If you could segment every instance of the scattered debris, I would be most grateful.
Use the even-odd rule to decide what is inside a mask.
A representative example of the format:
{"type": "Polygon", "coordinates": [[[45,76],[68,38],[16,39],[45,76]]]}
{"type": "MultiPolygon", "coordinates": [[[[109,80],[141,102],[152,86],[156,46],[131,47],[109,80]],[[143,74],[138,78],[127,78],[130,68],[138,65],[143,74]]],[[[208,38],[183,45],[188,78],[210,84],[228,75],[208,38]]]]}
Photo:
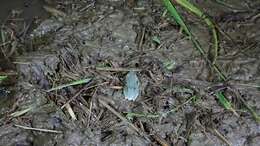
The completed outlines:
{"type": "Polygon", "coordinates": [[[205,145],[257,145],[259,129],[260,93],[259,88],[260,48],[258,2],[252,1],[231,3],[231,1],[199,1],[191,0],[165,1],[129,0],[125,1],[117,0],[69,0],[65,2],[48,0],[42,9],[51,15],[45,19],[32,18],[29,23],[21,18],[23,11],[13,11],[1,25],[0,50],[0,145],[10,146],[15,145],[131,145],[139,146],[148,145],[188,145],[192,146],[205,145]],[[199,17],[188,14],[187,9],[199,17]],[[171,15],[174,11],[176,23],[171,15]],[[201,22],[206,21],[205,25],[201,22]]]}

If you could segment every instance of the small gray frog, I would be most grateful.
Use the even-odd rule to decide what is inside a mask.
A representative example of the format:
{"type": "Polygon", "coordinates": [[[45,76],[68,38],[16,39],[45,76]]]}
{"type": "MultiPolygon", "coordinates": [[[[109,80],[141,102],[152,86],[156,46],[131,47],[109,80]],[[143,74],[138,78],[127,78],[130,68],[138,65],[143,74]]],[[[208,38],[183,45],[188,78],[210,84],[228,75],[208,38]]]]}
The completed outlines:
{"type": "Polygon", "coordinates": [[[126,76],[125,80],[125,84],[123,92],[126,99],[132,101],[136,100],[136,99],[138,96],[140,92],[140,82],[138,78],[138,76],[137,76],[135,71],[130,71],[126,76]]]}

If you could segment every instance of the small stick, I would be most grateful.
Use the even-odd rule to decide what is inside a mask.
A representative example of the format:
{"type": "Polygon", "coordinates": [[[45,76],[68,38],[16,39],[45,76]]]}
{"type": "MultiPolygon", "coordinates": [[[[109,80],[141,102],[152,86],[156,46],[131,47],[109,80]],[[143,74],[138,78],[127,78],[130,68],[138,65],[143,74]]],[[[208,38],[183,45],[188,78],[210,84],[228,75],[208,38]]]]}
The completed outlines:
{"type": "Polygon", "coordinates": [[[212,130],[213,130],[213,131],[216,135],[218,137],[229,146],[232,146],[232,144],[221,134],[218,130],[214,128],[215,129],[210,129],[212,130]]]}
{"type": "Polygon", "coordinates": [[[61,105],[61,109],[62,109],[68,105],[69,105],[69,103],[75,99],[85,90],[86,90],[84,87],[81,89],[70,99],[62,106],[61,105]]]}
{"type": "Polygon", "coordinates": [[[66,106],[76,98],[84,91],[98,86],[104,85],[110,83],[108,82],[105,82],[95,85],[85,88],[83,88],[76,93],[73,97],[64,104],[61,108],[62,109],[66,106]]]}
{"type": "Polygon", "coordinates": [[[109,110],[120,119],[124,122],[126,123],[134,130],[139,134],[145,138],[146,138],[146,140],[150,141],[150,139],[145,135],[143,135],[145,134],[141,132],[135,125],[131,123],[119,113],[104,101],[100,99],[99,98],[99,102],[109,110]]]}
{"type": "Polygon", "coordinates": [[[143,52],[143,48],[142,47],[144,39],[145,33],[145,28],[142,28],[141,37],[139,41],[138,48],[140,50],[143,52]]]}
{"type": "Polygon", "coordinates": [[[65,106],[67,110],[73,121],[77,120],[75,113],[71,107],[70,104],[68,104],[65,106]]]}
{"type": "Polygon", "coordinates": [[[39,131],[41,132],[54,133],[61,134],[64,132],[60,131],[47,129],[36,128],[24,126],[15,124],[14,126],[27,130],[39,131]]]}
{"type": "Polygon", "coordinates": [[[131,123],[119,113],[115,110],[109,105],[104,101],[99,99],[99,102],[114,114],[120,119],[125,122],[129,124],[136,132],[140,133],[139,129],[134,125],[131,123]]]}
{"type": "Polygon", "coordinates": [[[157,141],[157,142],[161,144],[161,146],[170,146],[167,141],[157,134],[151,136],[157,141]]]}
{"type": "Polygon", "coordinates": [[[121,72],[136,71],[141,71],[141,69],[135,68],[118,68],[104,67],[97,67],[95,68],[96,70],[107,71],[121,72]]]}

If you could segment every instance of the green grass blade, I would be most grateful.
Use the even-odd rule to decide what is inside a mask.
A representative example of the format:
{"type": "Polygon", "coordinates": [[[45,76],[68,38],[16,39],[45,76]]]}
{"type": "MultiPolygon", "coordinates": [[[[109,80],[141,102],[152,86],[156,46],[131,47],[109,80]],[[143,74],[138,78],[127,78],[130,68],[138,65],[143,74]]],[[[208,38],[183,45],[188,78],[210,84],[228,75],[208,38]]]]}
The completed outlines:
{"type": "MultiPolygon", "coordinates": [[[[212,62],[208,59],[206,54],[204,50],[201,46],[199,42],[193,35],[184,22],[182,18],[174,6],[170,1],[171,0],[163,0],[163,2],[168,11],[175,20],[181,27],[184,31],[190,38],[194,46],[201,54],[205,59],[211,68],[212,69],[214,69],[222,80],[224,81],[227,79],[225,75],[222,73],[217,64],[215,64],[216,58],[217,58],[218,44],[218,39],[217,35],[216,26],[211,22],[209,18],[206,18],[206,15],[203,14],[202,11],[201,11],[186,0],[175,0],[176,2],[178,1],[181,5],[197,15],[197,16],[201,16],[206,22],[212,30],[214,40],[215,48],[215,56],[213,61],[212,62]]],[[[232,107],[231,103],[227,100],[223,94],[224,93],[217,93],[216,96],[218,97],[219,101],[226,109],[230,110],[237,116],[239,116],[236,112],[232,107]]],[[[245,103],[244,103],[249,111],[253,116],[256,120],[258,122],[260,122],[260,118],[252,108],[250,107],[245,103]]]]}
{"type": "Polygon", "coordinates": [[[4,75],[0,75],[0,82],[6,79],[7,79],[8,76],[4,75]]]}
{"type": "Polygon", "coordinates": [[[253,117],[256,121],[258,123],[260,123],[260,116],[252,109],[254,108],[249,107],[251,106],[246,105],[247,110],[251,113],[253,117]]]}
{"type": "Polygon", "coordinates": [[[91,79],[92,78],[88,78],[86,79],[85,79],[74,81],[70,83],[61,85],[50,89],[48,90],[47,91],[47,92],[51,92],[52,91],[57,90],[71,86],[83,84],[88,83],[91,79]]]}
{"type": "Polygon", "coordinates": [[[175,20],[181,27],[184,31],[190,38],[192,41],[194,45],[200,52],[203,56],[206,56],[206,53],[205,52],[201,47],[198,41],[196,40],[195,39],[192,34],[190,30],[189,30],[187,26],[184,22],[182,18],[174,6],[170,1],[171,0],[163,0],[163,2],[166,8],[169,12],[171,15],[175,20]]]}
{"type": "Polygon", "coordinates": [[[190,36],[191,36],[191,33],[181,17],[174,6],[172,4],[170,1],[171,0],[163,0],[163,2],[166,8],[169,12],[171,15],[175,20],[182,28],[187,35],[190,36]]]}
{"type": "Polygon", "coordinates": [[[208,58],[206,53],[205,52],[205,51],[201,46],[199,42],[193,35],[187,26],[184,22],[181,16],[178,12],[174,6],[170,1],[171,0],[163,0],[163,3],[170,14],[181,27],[184,31],[190,38],[194,46],[201,54],[205,59],[211,68],[211,69],[215,70],[221,79],[222,80],[226,80],[226,77],[221,71],[216,64],[211,62],[208,58]]]}
{"type": "Polygon", "coordinates": [[[231,104],[225,97],[222,92],[218,92],[217,94],[216,92],[216,95],[219,101],[224,108],[230,110],[232,108],[231,104]]]}
{"type": "Polygon", "coordinates": [[[258,124],[259,122],[260,124],[260,115],[258,115],[254,109],[249,105],[248,105],[244,99],[243,99],[239,93],[235,92],[237,97],[238,97],[238,98],[242,103],[245,107],[251,114],[258,124]]]}
{"type": "Polygon", "coordinates": [[[236,115],[238,118],[239,116],[235,110],[233,108],[231,102],[226,99],[225,95],[221,92],[217,92],[216,95],[218,99],[218,100],[224,108],[233,112],[235,116],[236,115]]]}
{"type": "Polygon", "coordinates": [[[215,25],[214,24],[207,15],[206,15],[197,7],[188,1],[186,0],[175,0],[178,4],[185,8],[199,17],[205,21],[205,22],[211,30],[212,32],[214,43],[214,52],[213,59],[212,63],[215,64],[217,59],[218,53],[219,44],[218,41],[218,37],[215,25]]]}

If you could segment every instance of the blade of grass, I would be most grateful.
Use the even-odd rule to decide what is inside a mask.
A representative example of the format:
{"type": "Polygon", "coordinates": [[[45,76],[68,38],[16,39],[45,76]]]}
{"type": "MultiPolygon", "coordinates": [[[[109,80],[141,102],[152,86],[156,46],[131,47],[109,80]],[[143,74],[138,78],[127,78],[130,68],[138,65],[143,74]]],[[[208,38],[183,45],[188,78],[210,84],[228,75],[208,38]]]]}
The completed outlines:
{"type": "Polygon", "coordinates": [[[18,117],[25,114],[34,109],[34,106],[31,106],[27,108],[19,111],[17,111],[11,114],[10,116],[16,118],[14,117],[18,117]]]}
{"type": "Polygon", "coordinates": [[[242,97],[237,89],[232,89],[232,90],[235,94],[236,96],[242,103],[245,107],[251,114],[257,123],[260,123],[260,117],[251,106],[247,104],[244,98],[242,97]]]}
{"type": "Polygon", "coordinates": [[[47,92],[51,92],[52,91],[57,90],[71,86],[84,84],[89,82],[91,79],[92,78],[88,78],[86,79],[85,79],[74,81],[70,83],[61,85],[50,89],[48,90],[47,91],[47,92]]]}
{"type": "Polygon", "coordinates": [[[163,0],[163,2],[166,8],[170,13],[171,15],[175,20],[182,28],[187,35],[190,36],[191,36],[191,33],[188,28],[185,24],[181,17],[174,6],[172,4],[170,1],[171,0],[163,0]]]}
{"type": "Polygon", "coordinates": [[[36,128],[24,126],[15,124],[14,126],[27,130],[31,130],[36,131],[43,132],[52,133],[61,134],[64,132],[55,130],[48,129],[36,128]]]}
{"type": "Polygon", "coordinates": [[[238,118],[239,116],[236,111],[232,108],[232,106],[231,102],[228,101],[225,96],[222,92],[217,92],[216,95],[219,101],[225,109],[232,111],[238,118]]]}
{"type": "Polygon", "coordinates": [[[223,74],[216,64],[211,62],[208,58],[206,53],[205,52],[205,51],[201,46],[199,42],[193,35],[184,22],[181,16],[178,12],[174,6],[170,1],[171,0],[163,0],[163,2],[166,8],[169,12],[170,14],[181,27],[192,42],[194,46],[201,54],[207,62],[211,68],[211,69],[215,70],[221,79],[225,81],[226,80],[226,76],[223,74]]]}
{"type": "Polygon", "coordinates": [[[199,17],[205,21],[205,22],[211,30],[212,32],[214,43],[214,54],[212,63],[215,64],[217,59],[218,53],[218,47],[219,49],[218,43],[219,45],[218,41],[218,37],[215,25],[214,24],[207,15],[206,15],[197,7],[188,1],[186,0],[175,0],[178,4],[185,8],[199,17]]]}
{"type": "MultiPolygon", "coordinates": [[[[193,36],[177,11],[174,6],[170,1],[171,0],[163,0],[163,2],[166,8],[171,15],[175,20],[181,27],[184,31],[190,38],[194,46],[201,54],[205,59],[209,65],[210,68],[215,70],[221,79],[224,81],[227,79],[225,75],[222,73],[220,69],[219,69],[217,64],[211,62],[208,58],[204,50],[201,46],[199,42],[193,36]]],[[[247,104],[239,95],[236,96],[239,98],[240,98],[245,106],[246,106],[247,110],[251,113],[257,122],[260,123],[260,118],[252,108],[248,105],[247,104]]],[[[234,114],[238,116],[238,115],[232,107],[231,110],[233,110],[234,114]]],[[[228,104],[225,105],[228,106],[228,104]]],[[[224,100],[223,101],[224,103],[224,100]]]]}
{"type": "Polygon", "coordinates": [[[231,110],[231,104],[225,97],[222,92],[219,92],[215,95],[217,96],[219,101],[225,108],[229,110],[230,108],[231,110]]]}
{"type": "Polygon", "coordinates": [[[5,75],[0,75],[0,82],[6,79],[8,77],[5,75]]]}

